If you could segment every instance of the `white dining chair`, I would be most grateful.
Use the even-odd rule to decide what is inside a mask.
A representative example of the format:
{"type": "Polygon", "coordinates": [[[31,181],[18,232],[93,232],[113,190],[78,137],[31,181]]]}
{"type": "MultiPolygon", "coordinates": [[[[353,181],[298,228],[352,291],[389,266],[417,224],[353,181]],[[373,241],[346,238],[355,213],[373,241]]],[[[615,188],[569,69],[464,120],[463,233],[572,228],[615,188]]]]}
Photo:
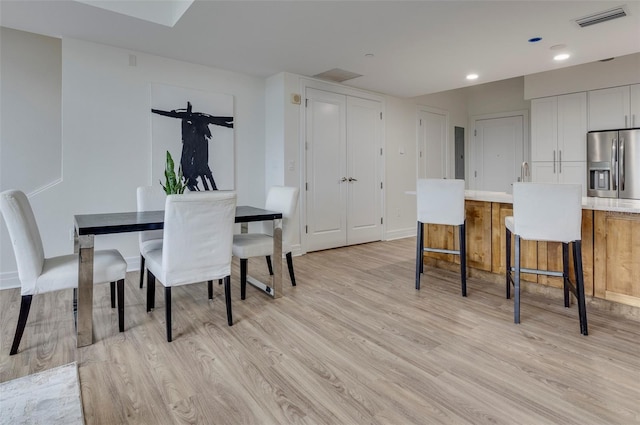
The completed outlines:
{"type": "MultiPolygon", "coordinates": [[[[166,194],[163,188],[159,186],[142,186],[137,188],[137,211],[158,211],[163,210],[165,206],[166,194]]],[[[140,270],[139,286],[143,289],[143,284],[145,272],[145,253],[152,250],[158,249],[162,246],[163,230],[151,230],[149,231],[139,232],[140,270]]]]}
{"type": "Polygon", "coordinates": [[[228,326],[233,325],[230,286],[231,263],[232,257],[231,252],[235,217],[236,197],[235,192],[221,191],[204,191],[185,194],[167,196],[165,204],[164,234],[162,247],[146,253],[148,274],[147,281],[147,313],[155,308],[155,282],[157,278],[165,288],[165,305],[167,341],[172,342],[171,287],[219,279],[224,279],[224,287],[228,326]]]}
{"type": "Polygon", "coordinates": [[[510,298],[511,285],[514,285],[514,323],[520,323],[520,272],[563,277],[564,304],[567,309],[570,305],[570,292],[577,298],[581,333],[588,336],[581,245],[582,215],[582,186],[577,184],[529,183],[513,183],[513,216],[505,217],[506,235],[505,241],[506,269],[506,299],[510,298]],[[561,242],[563,254],[563,271],[528,269],[521,268],[521,239],[538,241],[561,242]],[[575,278],[575,282],[571,282],[569,274],[569,244],[572,244],[575,278]],[[515,239],[514,254],[514,267],[511,266],[511,245],[512,233],[515,239]]]}
{"type": "Polygon", "coordinates": [[[434,252],[458,255],[460,259],[460,267],[462,296],[467,297],[466,274],[466,242],[465,219],[465,181],[460,179],[417,179],[417,226],[416,267],[415,288],[420,290],[420,279],[424,269],[424,252],[434,252]],[[457,226],[459,231],[459,250],[447,249],[440,247],[424,247],[424,224],[433,224],[457,226]]]}
{"type": "MultiPolygon", "coordinates": [[[[74,288],[74,314],[76,305],[78,278],[78,254],[73,254],[46,258],[38,226],[28,198],[23,192],[16,190],[9,190],[0,193],[0,209],[6,223],[16,259],[21,287],[21,304],[18,321],[10,355],[16,354],[24,331],[34,295],[74,288]]],[[[117,282],[119,331],[124,332],[124,282],[127,264],[121,254],[115,249],[94,251],[93,264],[93,283],[117,282]]]]}
{"type": "MultiPolygon", "coordinates": [[[[294,242],[295,232],[293,226],[293,222],[297,212],[299,189],[295,187],[273,186],[268,193],[264,209],[282,213],[282,252],[276,255],[285,255],[292,286],[296,286],[291,248],[294,242]]],[[[252,257],[266,257],[269,273],[273,275],[271,260],[271,255],[275,255],[273,251],[273,238],[271,234],[273,229],[271,222],[262,222],[262,231],[258,233],[241,233],[233,236],[233,256],[240,258],[241,284],[241,299],[246,299],[246,291],[248,259],[252,257]]]]}

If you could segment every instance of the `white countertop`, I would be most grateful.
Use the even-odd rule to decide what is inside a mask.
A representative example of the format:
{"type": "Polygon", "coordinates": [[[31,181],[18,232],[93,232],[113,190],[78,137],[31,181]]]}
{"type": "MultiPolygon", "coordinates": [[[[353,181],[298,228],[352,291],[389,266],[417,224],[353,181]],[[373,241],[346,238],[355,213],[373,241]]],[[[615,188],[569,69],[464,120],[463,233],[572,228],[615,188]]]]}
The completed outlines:
{"type": "MultiPolygon", "coordinates": [[[[640,200],[606,198],[582,197],[582,205],[583,209],[606,211],[611,211],[627,213],[636,213],[640,214],[640,200]]],[[[465,190],[465,200],[491,202],[495,202],[513,204],[513,199],[512,194],[504,192],[478,191],[476,190],[465,190]]],[[[415,195],[416,191],[407,191],[406,194],[411,195],[415,195]]]]}

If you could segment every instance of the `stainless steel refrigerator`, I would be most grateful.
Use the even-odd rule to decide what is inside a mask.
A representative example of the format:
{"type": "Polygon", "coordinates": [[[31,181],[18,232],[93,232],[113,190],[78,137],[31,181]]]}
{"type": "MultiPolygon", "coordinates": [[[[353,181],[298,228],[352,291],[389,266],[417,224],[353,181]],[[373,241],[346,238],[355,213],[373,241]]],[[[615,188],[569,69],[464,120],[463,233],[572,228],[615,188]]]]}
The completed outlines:
{"type": "Polygon", "coordinates": [[[587,133],[587,196],[611,198],[640,199],[640,128],[608,131],[594,131],[587,133]]]}

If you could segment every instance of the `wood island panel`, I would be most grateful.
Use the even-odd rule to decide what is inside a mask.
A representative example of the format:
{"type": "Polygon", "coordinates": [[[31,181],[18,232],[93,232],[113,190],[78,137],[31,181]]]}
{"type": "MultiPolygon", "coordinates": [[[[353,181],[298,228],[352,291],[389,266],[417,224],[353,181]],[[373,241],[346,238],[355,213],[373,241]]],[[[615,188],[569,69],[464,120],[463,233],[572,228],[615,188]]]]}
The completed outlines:
{"type": "MultiPolygon", "coordinates": [[[[582,210],[582,254],[583,274],[585,290],[586,295],[592,296],[594,292],[593,285],[594,280],[593,271],[593,210],[582,210]]],[[[560,271],[562,270],[562,244],[555,242],[538,242],[538,269],[560,271]]],[[[557,277],[538,275],[538,283],[549,286],[562,288],[562,279],[557,277]]],[[[575,273],[573,265],[573,250],[571,244],[569,247],[569,255],[570,273],[571,279],[575,282],[575,273]]]]}
{"type": "Polygon", "coordinates": [[[595,211],[594,226],[595,231],[594,238],[594,292],[597,297],[640,307],[640,284],[638,284],[640,273],[640,214],[623,213],[604,211],[595,211]]]}
{"type": "MultiPolygon", "coordinates": [[[[505,218],[513,215],[513,208],[511,204],[497,203],[492,203],[492,273],[505,275],[506,271],[505,241],[506,235],[505,218]]],[[[521,243],[521,267],[535,269],[538,263],[537,243],[534,241],[523,241],[521,243]]],[[[523,273],[521,279],[531,282],[537,282],[538,275],[533,274],[523,273]]],[[[515,264],[515,241],[512,235],[512,265],[515,264]]]]}
{"type": "Polygon", "coordinates": [[[492,259],[491,252],[491,232],[492,226],[491,207],[491,203],[476,201],[465,201],[465,208],[466,229],[467,247],[467,266],[486,271],[491,271],[491,265],[492,259]]]}
{"type": "MultiPolygon", "coordinates": [[[[491,203],[476,201],[466,201],[465,206],[467,263],[468,267],[491,272],[491,203]]],[[[459,233],[457,227],[451,226],[427,224],[425,228],[425,247],[448,249],[459,249],[459,233]]],[[[459,255],[425,252],[424,256],[439,260],[459,264],[459,255]]]]}

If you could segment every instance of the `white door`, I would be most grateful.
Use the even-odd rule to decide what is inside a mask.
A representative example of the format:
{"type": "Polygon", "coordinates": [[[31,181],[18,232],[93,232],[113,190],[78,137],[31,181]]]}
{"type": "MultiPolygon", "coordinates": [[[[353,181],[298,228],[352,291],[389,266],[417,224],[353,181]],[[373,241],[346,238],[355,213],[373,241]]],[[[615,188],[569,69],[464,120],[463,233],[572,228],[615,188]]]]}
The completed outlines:
{"type": "Polygon", "coordinates": [[[418,110],[418,178],[442,178],[447,177],[446,172],[447,156],[447,121],[446,112],[439,113],[435,111],[418,110]]]}
{"type": "Polygon", "coordinates": [[[475,189],[479,190],[503,192],[511,192],[513,183],[520,177],[520,167],[524,160],[523,147],[524,139],[523,128],[524,128],[522,115],[507,117],[476,120],[475,125],[475,140],[476,160],[474,176],[475,180],[475,189]]]}
{"type": "Polygon", "coordinates": [[[307,100],[306,115],[306,180],[307,250],[311,251],[346,245],[347,228],[346,223],[347,216],[346,203],[348,186],[345,156],[346,152],[346,99],[343,95],[307,88],[306,93],[307,100]]]}
{"type": "Polygon", "coordinates": [[[353,97],[347,97],[347,176],[348,180],[347,213],[347,245],[380,240],[382,232],[381,179],[382,138],[381,111],[381,103],[376,101],[353,97]]]}
{"type": "Polygon", "coordinates": [[[381,102],[347,96],[315,89],[307,88],[306,125],[306,212],[307,252],[378,240],[382,238],[382,195],[381,180],[382,160],[381,153],[382,143],[381,102]]]}

